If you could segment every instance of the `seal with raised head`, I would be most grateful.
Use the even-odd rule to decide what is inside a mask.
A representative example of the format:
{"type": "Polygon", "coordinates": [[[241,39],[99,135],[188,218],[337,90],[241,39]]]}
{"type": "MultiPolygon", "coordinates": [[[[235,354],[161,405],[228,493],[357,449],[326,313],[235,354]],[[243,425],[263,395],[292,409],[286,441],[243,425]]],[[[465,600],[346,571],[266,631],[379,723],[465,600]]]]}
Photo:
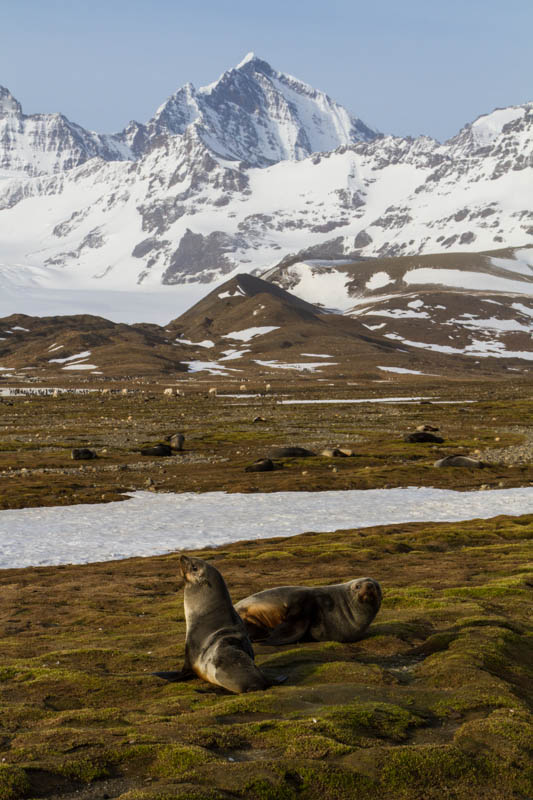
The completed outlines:
{"type": "Polygon", "coordinates": [[[197,676],[210,683],[236,693],[266,689],[273,684],[254,663],[254,653],[245,625],[234,608],[223,576],[214,566],[198,558],[180,556],[180,567],[185,581],[184,606],[186,625],[185,659],[183,668],[178,672],[158,672],[153,674],[171,681],[183,681],[197,676]]]}
{"type": "Polygon", "coordinates": [[[278,645],[294,643],[301,641],[327,641],[354,642],[361,638],[379,611],[382,597],[381,587],[377,581],[367,576],[339,584],[316,587],[286,586],[261,591],[238,602],[235,607],[245,624],[252,640],[269,645],[278,645]]]}

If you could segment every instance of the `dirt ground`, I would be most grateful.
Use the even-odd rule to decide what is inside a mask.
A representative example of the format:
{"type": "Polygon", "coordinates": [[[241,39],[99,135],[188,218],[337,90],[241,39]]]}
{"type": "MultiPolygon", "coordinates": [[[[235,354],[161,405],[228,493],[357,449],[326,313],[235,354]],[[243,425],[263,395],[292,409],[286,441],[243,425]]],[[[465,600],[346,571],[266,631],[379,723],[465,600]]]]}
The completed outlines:
{"type": "MultiPolygon", "coordinates": [[[[199,680],[167,685],[150,673],[179,668],[183,656],[185,628],[178,554],[97,564],[0,571],[0,800],[26,798],[154,800],[245,798],[256,800],[411,799],[531,798],[533,794],[533,684],[532,561],[533,515],[457,523],[417,523],[235,544],[196,552],[219,567],[235,600],[263,588],[287,584],[321,585],[368,574],[382,583],[383,606],[365,638],[355,644],[321,643],[255,648],[257,662],[269,675],[286,675],[288,681],[265,691],[238,696],[221,693],[199,680]]],[[[191,384],[184,398],[163,398],[161,386],[144,387],[144,394],[5,398],[0,405],[0,500],[2,508],[112,501],[134,487],[162,491],[264,491],[426,485],[462,489],[533,484],[529,447],[533,415],[533,392],[526,383],[442,384],[426,382],[328,386],[306,380],[274,388],[276,397],[230,398],[236,387],[219,385],[216,400],[207,396],[208,383],[191,384]],[[245,466],[283,445],[301,445],[317,452],[332,444],[353,448],[354,457],[279,459],[274,472],[245,473],[245,466]],[[431,396],[431,404],[278,404],[281,393],[300,399],[377,399],[381,396],[431,396]],[[179,430],[186,436],[184,453],[157,459],[134,451],[179,430]],[[484,469],[435,469],[432,462],[445,453],[478,453],[491,463],[484,469]],[[444,444],[407,444],[402,436],[424,422],[440,426],[444,444]],[[83,462],[71,461],[70,449],[80,446],[94,447],[99,458],[83,462]]]]}

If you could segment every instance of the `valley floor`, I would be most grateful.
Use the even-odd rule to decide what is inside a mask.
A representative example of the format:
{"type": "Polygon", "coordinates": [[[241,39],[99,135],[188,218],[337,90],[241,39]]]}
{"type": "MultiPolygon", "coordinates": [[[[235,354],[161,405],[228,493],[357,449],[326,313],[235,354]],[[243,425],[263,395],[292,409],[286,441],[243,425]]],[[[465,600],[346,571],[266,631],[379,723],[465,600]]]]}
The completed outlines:
{"type": "MultiPolygon", "coordinates": [[[[167,800],[363,798],[437,800],[528,798],[533,794],[533,629],[531,624],[533,515],[508,507],[509,516],[461,522],[415,522],[233,543],[196,552],[219,567],[235,600],[266,587],[287,584],[328,584],[367,574],[379,580],[384,592],[382,609],[363,640],[355,644],[321,643],[255,648],[257,661],[268,674],[287,674],[286,684],[240,697],[220,694],[201,681],[165,685],[150,673],[178,667],[183,656],[185,626],[177,554],[93,564],[0,570],[0,798],[167,800]]],[[[432,403],[278,405],[273,397],[207,399],[208,384],[192,384],[184,399],[163,398],[161,386],[144,386],[145,394],[9,398],[1,404],[0,493],[3,509],[118,501],[130,490],[260,492],[426,486],[462,490],[530,487],[533,457],[529,458],[533,395],[526,383],[446,384],[419,382],[327,387],[304,381],[274,391],[303,399],[424,395],[433,397],[432,403]],[[244,473],[245,465],[288,443],[319,451],[334,444],[353,448],[355,456],[343,458],[278,459],[275,472],[244,473]],[[143,444],[158,442],[177,430],[185,432],[185,454],[155,460],[133,451],[143,444]],[[432,462],[445,453],[476,452],[490,464],[484,469],[435,469],[432,462]],[[407,444],[401,435],[425,422],[440,426],[444,444],[407,444]],[[69,460],[71,447],[93,446],[100,458],[81,463],[69,460]],[[457,404],[438,404],[438,397],[462,401],[457,404]]]]}

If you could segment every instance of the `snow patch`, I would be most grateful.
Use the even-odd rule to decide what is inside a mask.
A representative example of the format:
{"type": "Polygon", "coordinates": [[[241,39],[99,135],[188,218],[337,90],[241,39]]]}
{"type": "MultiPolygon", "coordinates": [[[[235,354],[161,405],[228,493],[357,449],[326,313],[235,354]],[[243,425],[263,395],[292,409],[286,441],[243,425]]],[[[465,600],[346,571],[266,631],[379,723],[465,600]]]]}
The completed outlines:
{"type": "Polygon", "coordinates": [[[246,342],[258,335],[264,335],[272,331],[279,329],[280,326],[262,326],[258,327],[253,327],[239,331],[228,333],[221,338],[230,338],[246,342]]]}
{"type": "Polygon", "coordinates": [[[91,355],[91,351],[84,351],[84,352],[77,354],[61,359],[49,359],[49,363],[65,363],[71,361],[87,358],[91,355]]]}
{"type": "Polygon", "coordinates": [[[176,344],[183,344],[200,347],[209,348],[213,347],[215,343],[210,340],[204,340],[200,342],[194,342],[190,340],[178,337],[176,340],[176,344]]]}
{"type": "Polygon", "coordinates": [[[98,366],[90,364],[81,363],[79,364],[73,364],[62,367],[63,370],[96,370],[98,366]]]}
{"type": "Polygon", "coordinates": [[[484,491],[462,492],[424,488],[238,494],[221,492],[166,494],[136,492],[127,500],[115,503],[33,508],[0,511],[0,569],[112,560],[220,545],[233,541],[291,536],[309,531],[323,532],[413,522],[457,522],[472,519],[533,513],[533,487],[484,491]],[[177,529],[175,520],[181,520],[177,529]]]}
{"type": "Polygon", "coordinates": [[[483,272],[476,272],[448,269],[424,268],[417,268],[407,271],[404,275],[404,281],[408,284],[435,284],[457,288],[461,288],[482,291],[497,291],[511,293],[533,294],[533,282],[523,282],[490,275],[483,272]]]}
{"type": "Polygon", "coordinates": [[[292,363],[284,363],[273,360],[271,361],[255,360],[255,363],[259,364],[259,365],[271,368],[313,372],[324,366],[336,365],[337,362],[324,362],[292,363]]]}
{"type": "Polygon", "coordinates": [[[231,372],[240,371],[240,370],[231,369],[224,364],[221,364],[215,361],[201,361],[197,360],[195,361],[184,361],[183,363],[188,366],[188,371],[192,373],[204,371],[214,375],[227,375],[231,372]]]}
{"type": "Polygon", "coordinates": [[[365,284],[365,288],[371,291],[381,288],[395,281],[391,278],[388,273],[384,271],[381,271],[374,274],[365,284]]]}
{"type": "Polygon", "coordinates": [[[393,373],[401,374],[422,375],[427,375],[419,371],[411,370],[406,368],[394,367],[378,366],[377,368],[380,370],[393,373]]]}

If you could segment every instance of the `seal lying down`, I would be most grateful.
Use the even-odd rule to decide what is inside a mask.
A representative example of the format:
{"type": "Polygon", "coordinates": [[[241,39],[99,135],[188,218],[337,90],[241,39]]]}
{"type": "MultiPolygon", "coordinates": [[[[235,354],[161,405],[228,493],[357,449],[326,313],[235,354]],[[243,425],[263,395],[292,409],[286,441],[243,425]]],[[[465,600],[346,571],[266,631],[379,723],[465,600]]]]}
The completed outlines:
{"type": "MultiPolygon", "coordinates": [[[[254,653],[245,625],[234,608],[223,576],[214,566],[200,559],[180,556],[180,566],[185,581],[184,604],[186,628],[185,658],[183,668],[178,672],[156,672],[155,675],[170,681],[184,681],[197,676],[210,683],[236,693],[266,689],[274,683],[265,676],[254,663],[254,653]]],[[[278,682],[282,682],[286,677],[281,677],[278,682]]]]}
{"type": "Polygon", "coordinates": [[[364,577],[355,579],[345,583],[317,587],[287,586],[261,591],[238,602],[235,607],[245,624],[251,639],[267,645],[279,645],[307,641],[326,641],[353,642],[360,639],[379,611],[382,595],[379,583],[372,578],[364,577]]]}

